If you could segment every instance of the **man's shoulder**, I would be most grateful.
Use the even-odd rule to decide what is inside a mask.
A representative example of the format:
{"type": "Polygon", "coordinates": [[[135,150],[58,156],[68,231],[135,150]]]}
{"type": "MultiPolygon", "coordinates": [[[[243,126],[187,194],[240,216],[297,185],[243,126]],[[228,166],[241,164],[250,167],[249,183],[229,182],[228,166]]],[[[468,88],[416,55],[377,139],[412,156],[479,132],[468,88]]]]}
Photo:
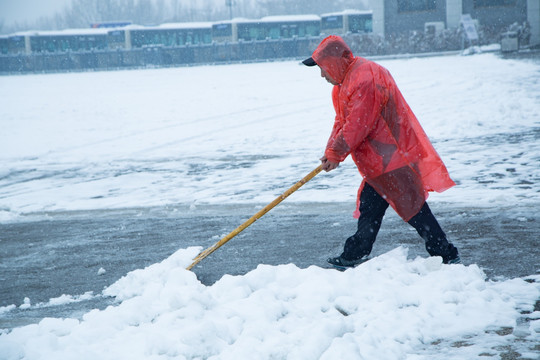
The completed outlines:
{"type": "Polygon", "coordinates": [[[354,68],[356,68],[360,70],[361,71],[370,70],[374,70],[374,69],[378,71],[381,70],[388,71],[383,66],[379,64],[374,61],[364,58],[360,57],[356,57],[355,59],[355,63],[354,68]]]}
{"type": "Polygon", "coordinates": [[[354,65],[351,72],[352,78],[356,79],[356,81],[376,81],[374,82],[383,81],[388,81],[391,76],[390,72],[383,66],[373,61],[359,57],[357,57],[354,65]]]}
{"type": "Polygon", "coordinates": [[[344,94],[348,97],[357,92],[366,92],[373,91],[377,88],[384,87],[393,82],[391,75],[386,68],[372,61],[363,58],[357,57],[355,61],[342,84],[340,93],[344,94]]]}
{"type": "Polygon", "coordinates": [[[356,83],[365,82],[371,82],[373,79],[374,73],[377,73],[379,65],[378,65],[372,61],[363,58],[357,57],[354,63],[351,67],[348,76],[349,81],[356,83]]]}

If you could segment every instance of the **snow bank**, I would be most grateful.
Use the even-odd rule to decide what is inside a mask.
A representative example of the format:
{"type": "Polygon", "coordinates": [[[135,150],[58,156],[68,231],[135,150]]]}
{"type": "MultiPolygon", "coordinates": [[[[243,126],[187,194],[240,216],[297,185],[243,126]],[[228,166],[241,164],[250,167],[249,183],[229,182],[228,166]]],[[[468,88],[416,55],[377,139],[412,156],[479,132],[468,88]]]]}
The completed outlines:
{"type": "MultiPolygon", "coordinates": [[[[406,359],[408,354],[415,353],[420,357],[437,348],[445,357],[429,356],[429,358],[471,359],[489,350],[489,344],[505,344],[513,335],[501,336],[496,333],[498,329],[515,326],[520,311],[532,311],[534,302],[540,295],[540,284],[517,279],[500,282],[486,281],[485,275],[477,266],[443,265],[440,258],[407,260],[407,251],[401,247],[345,272],[315,267],[301,269],[293,265],[271,266],[262,265],[244,276],[226,276],[212,286],[203,286],[191,272],[184,269],[200,249],[194,248],[180,250],[164,261],[142,270],[133,271],[105,290],[104,295],[115,296],[119,303],[102,311],[94,310],[84,315],[83,320],[46,318],[38,324],[22,327],[0,336],[0,351],[4,359],[70,359],[235,359],[406,359]],[[444,350],[451,338],[453,343],[481,337],[483,345],[453,346],[448,354],[444,350]]],[[[537,319],[526,332],[525,337],[540,339],[537,319]]]]}

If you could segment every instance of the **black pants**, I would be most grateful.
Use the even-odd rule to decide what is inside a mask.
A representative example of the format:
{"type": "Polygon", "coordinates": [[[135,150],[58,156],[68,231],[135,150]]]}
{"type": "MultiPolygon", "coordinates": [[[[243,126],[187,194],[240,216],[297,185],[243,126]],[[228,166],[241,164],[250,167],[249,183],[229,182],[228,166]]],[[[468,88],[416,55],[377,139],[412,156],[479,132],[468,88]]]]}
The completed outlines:
{"type": "MultiPolygon", "coordinates": [[[[347,239],[341,256],[345,259],[350,260],[355,260],[370,254],[380,228],[385,212],[389,205],[370,185],[366,183],[361,193],[360,200],[360,216],[358,220],[358,229],[356,233],[347,239]]],[[[458,256],[458,251],[452,244],[448,242],[445,234],[435,218],[426,202],[421,209],[408,223],[415,228],[420,236],[424,239],[426,248],[428,252],[431,256],[442,256],[444,264],[458,256]]]]}

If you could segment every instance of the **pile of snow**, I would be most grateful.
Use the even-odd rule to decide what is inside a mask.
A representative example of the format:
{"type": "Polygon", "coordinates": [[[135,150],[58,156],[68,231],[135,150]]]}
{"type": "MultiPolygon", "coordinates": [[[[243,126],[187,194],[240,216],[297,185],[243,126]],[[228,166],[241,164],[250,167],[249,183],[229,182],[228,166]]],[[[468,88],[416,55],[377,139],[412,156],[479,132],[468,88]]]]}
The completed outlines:
{"type": "MultiPolygon", "coordinates": [[[[401,247],[344,272],[312,266],[304,270],[292,265],[271,266],[263,265],[243,276],[226,276],[212,286],[205,286],[197,280],[195,274],[184,269],[200,249],[191,248],[178,251],[163,262],[130,273],[105,290],[104,295],[115,296],[119,303],[102,311],[92,310],[81,319],[44,319],[39,324],[22,327],[0,336],[0,352],[4,359],[53,359],[57,360],[88,359],[242,359],[406,359],[408,354],[418,354],[414,359],[471,359],[483,354],[497,354],[492,347],[504,345],[516,339],[516,333],[504,336],[497,334],[501,328],[515,327],[521,311],[531,312],[530,317],[540,319],[540,311],[532,312],[535,300],[540,296],[540,284],[517,279],[491,283],[477,266],[443,265],[440,258],[407,260],[407,251],[401,247]],[[461,341],[468,342],[468,346],[457,346],[461,341]]],[[[521,339],[540,340],[540,320],[535,320],[519,335],[521,339]]]]}

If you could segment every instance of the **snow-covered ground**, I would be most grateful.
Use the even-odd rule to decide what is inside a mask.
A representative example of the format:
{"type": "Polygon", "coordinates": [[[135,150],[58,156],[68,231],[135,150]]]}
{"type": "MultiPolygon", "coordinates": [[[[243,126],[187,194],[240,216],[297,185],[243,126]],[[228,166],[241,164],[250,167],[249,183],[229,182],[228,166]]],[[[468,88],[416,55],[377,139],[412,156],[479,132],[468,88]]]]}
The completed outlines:
{"type": "MultiPolygon", "coordinates": [[[[209,203],[268,202],[317,166],[333,122],[330,87],[314,68],[303,67],[294,62],[148,70],[2,77],[0,84],[0,116],[2,127],[0,134],[0,219],[7,220],[32,212],[149,206],[182,203],[209,203]]],[[[433,200],[492,206],[509,205],[516,200],[538,203],[540,199],[537,183],[540,178],[538,133],[540,128],[540,68],[538,63],[500,59],[491,54],[466,57],[455,56],[418,59],[381,61],[389,68],[459,186],[441,195],[433,196],[433,200]]],[[[289,201],[354,201],[360,178],[349,158],[340,170],[314,180],[315,184],[295,194],[289,201]]]]}
{"type": "MultiPolygon", "coordinates": [[[[333,119],[329,86],[315,69],[300,66],[295,62],[270,63],[89,73],[13,76],[0,78],[0,222],[28,221],[54,211],[143,207],[172,204],[241,203],[266,204],[318,165],[333,119]]],[[[0,358],[13,359],[286,359],[471,359],[494,355],[508,344],[517,341],[540,342],[540,312],[533,309],[540,296],[540,276],[491,282],[476,265],[441,265],[439,258],[407,260],[406,249],[399,248],[345,273],[313,267],[303,270],[292,265],[262,266],[243,276],[226,276],[210,287],[199,283],[193,273],[184,270],[200,248],[182,249],[161,263],[130,273],[104,291],[102,296],[115,296],[119,304],[101,311],[95,310],[78,319],[49,319],[0,334],[0,358]],[[524,311],[530,321],[520,322],[524,311]]],[[[474,207],[511,207],[521,203],[533,209],[539,204],[540,156],[540,62],[504,60],[491,53],[465,57],[457,56],[381,61],[392,73],[458,185],[444,194],[433,194],[429,201],[474,207]]],[[[360,177],[349,159],[336,171],[318,176],[286,201],[351,202],[351,214],[360,177]]],[[[89,296],[73,294],[51,302],[73,301],[89,296]]],[[[533,347],[521,357],[539,358],[533,347]]],[[[0,307],[0,316],[14,307],[0,307]]]]}

